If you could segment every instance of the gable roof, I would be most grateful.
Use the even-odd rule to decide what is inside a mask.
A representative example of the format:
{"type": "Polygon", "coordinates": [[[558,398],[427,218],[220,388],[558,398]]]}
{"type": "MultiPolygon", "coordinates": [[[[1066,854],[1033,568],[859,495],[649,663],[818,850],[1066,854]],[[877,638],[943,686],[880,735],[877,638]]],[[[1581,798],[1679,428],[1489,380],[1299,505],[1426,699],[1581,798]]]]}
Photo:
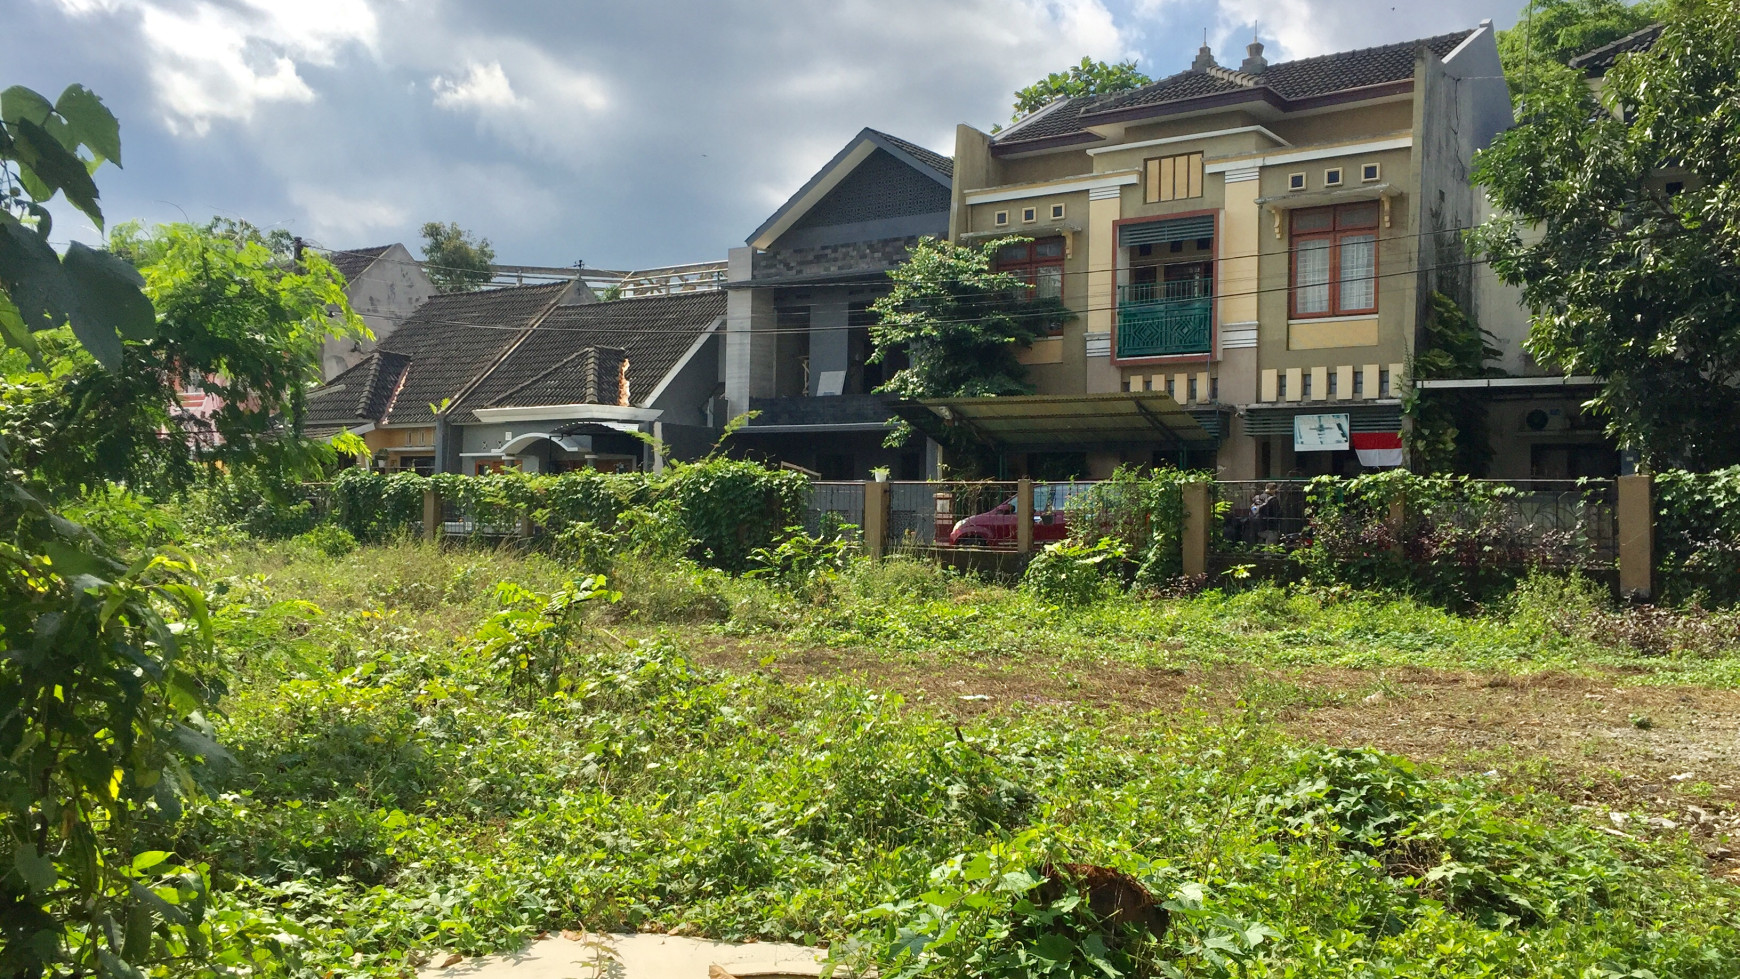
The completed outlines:
{"type": "Polygon", "coordinates": [[[825,195],[826,191],[845,177],[876,148],[882,149],[952,192],[953,162],[951,158],[873,129],[864,128],[745,240],[747,244],[754,244],[774,228],[788,226],[799,218],[825,195]]]}
{"type": "Polygon", "coordinates": [[[376,349],[357,363],[308,395],[303,421],[305,433],[311,436],[324,436],[380,421],[390,410],[412,361],[407,355],[376,349]]]}
{"type": "Polygon", "coordinates": [[[1600,77],[1613,67],[1620,56],[1650,50],[1659,38],[1665,27],[1664,23],[1655,23],[1607,44],[1571,58],[1567,63],[1571,68],[1583,71],[1587,77],[1600,77]]]}
{"type": "Polygon", "coordinates": [[[1022,119],[992,137],[993,148],[1007,152],[1100,141],[1089,126],[1250,101],[1263,101],[1283,110],[1306,108],[1318,100],[1352,97],[1378,86],[1412,84],[1417,49],[1424,47],[1440,58],[1446,57],[1477,31],[1471,29],[1405,42],[1267,65],[1261,73],[1249,73],[1213,65],[1180,72],[1131,91],[1059,100],[1022,119]]]}
{"type": "Polygon", "coordinates": [[[619,404],[620,392],[613,389],[611,357],[617,354],[627,358],[628,401],[641,405],[704,334],[726,313],[727,294],[719,289],[555,307],[509,353],[455,403],[452,410],[586,403],[619,404]]]}
{"type": "Polygon", "coordinates": [[[344,277],[347,283],[352,281],[364,272],[391,247],[391,244],[366,248],[330,252],[325,257],[344,277]]]}

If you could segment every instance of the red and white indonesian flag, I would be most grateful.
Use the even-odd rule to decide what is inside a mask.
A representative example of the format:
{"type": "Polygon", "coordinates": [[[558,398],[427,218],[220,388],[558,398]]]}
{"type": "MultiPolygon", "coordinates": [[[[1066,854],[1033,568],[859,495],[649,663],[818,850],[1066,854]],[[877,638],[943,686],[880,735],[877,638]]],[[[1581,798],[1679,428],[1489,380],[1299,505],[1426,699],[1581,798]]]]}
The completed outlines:
{"type": "Polygon", "coordinates": [[[1397,467],[1403,463],[1403,447],[1402,438],[1399,433],[1355,433],[1350,436],[1351,447],[1356,451],[1360,463],[1366,467],[1397,467]]]}

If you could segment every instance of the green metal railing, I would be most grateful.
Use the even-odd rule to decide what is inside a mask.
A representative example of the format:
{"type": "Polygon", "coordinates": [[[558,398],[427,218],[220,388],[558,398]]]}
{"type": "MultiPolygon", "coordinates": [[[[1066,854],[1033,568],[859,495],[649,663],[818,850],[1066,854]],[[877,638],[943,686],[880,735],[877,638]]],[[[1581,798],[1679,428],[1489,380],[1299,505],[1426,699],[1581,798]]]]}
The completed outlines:
{"type": "Polygon", "coordinates": [[[1206,353],[1212,349],[1212,298],[1208,295],[1205,281],[1190,280],[1179,282],[1133,284],[1118,288],[1117,357],[1124,358],[1206,353]]]}

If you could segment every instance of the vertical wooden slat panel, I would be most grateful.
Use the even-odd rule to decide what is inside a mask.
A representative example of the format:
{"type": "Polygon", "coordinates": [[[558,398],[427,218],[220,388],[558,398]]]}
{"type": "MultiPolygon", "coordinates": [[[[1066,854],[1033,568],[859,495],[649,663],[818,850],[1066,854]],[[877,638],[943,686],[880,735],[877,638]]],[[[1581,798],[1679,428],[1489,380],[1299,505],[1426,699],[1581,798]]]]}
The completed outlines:
{"type": "Polygon", "coordinates": [[[1202,196],[1203,166],[1203,157],[1201,153],[1190,154],[1188,161],[1188,192],[1186,196],[1193,198],[1202,196]]]}

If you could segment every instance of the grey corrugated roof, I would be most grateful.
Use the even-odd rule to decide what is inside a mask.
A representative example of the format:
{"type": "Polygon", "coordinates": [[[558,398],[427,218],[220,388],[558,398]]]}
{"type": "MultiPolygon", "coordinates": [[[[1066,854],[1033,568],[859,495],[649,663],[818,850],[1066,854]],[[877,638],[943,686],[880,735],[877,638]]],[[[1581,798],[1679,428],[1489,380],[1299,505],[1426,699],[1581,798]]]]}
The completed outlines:
{"type": "Polygon", "coordinates": [[[1077,136],[1088,139],[1087,126],[1149,110],[1160,113],[1174,107],[1183,108],[1196,99],[1244,94],[1282,104],[1413,79],[1415,52],[1423,46],[1442,59],[1475,32],[1466,30],[1433,37],[1268,65],[1260,75],[1218,67],[1180,72],[1138,89],[1100,96],[1083,96],[1045,108],[992,137],[998,148],[1013,149],[1022,145],[1077,136]]]}
{"type": "Polygon", "coordinates": [[[333,264],[348,283],[360,275],[382,255],[392,245],[385,245],[367,248],[330,252],[324,257],[333,264]]]}
{"type": "Polygon", "coordinates": [[[945,176],[953,178],[953,162],[952,158],[881,131],[871,129],[867,131],[898,147],[945,176]]]}
{"type": "Polygon", "coordinates": [[[582,356],[586,349],[621,350],[629,361],[630,401],[639,405],[658,385],[702,334],[726,312],[726,292],[716,290],[557,307],[506,357],[453,407],[459,409],[588,403],[582,356]]]}
{"type": "Polygon", "coordinates": [[[1599,77],[1612,67],[1621,55],[1646,51],[1653,47],[1664,29],[1664,24],[1656,23],[1610,43],[1571,58],[1568,63],[1570,67],[1584,71],[1588,77],[1599,77]]]}

